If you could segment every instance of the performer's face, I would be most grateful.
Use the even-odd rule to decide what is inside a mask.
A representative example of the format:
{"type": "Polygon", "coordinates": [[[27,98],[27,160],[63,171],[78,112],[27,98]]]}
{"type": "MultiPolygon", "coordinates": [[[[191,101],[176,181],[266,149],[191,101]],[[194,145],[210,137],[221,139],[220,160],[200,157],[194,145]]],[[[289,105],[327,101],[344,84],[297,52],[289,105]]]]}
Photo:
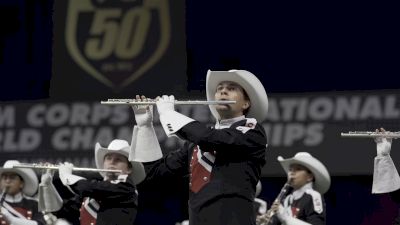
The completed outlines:
{"type": "Polygon", "coordinates": [[[241,86],[233,82],[222,81],[217,87],[215,94],[215,100],[235,100],[237,104],[216,105],[216,109],[222,119],[227,119],[236,117],[244,115],[244,111],[250,107],[250,102],[241,86]]]}
{"type": "Polygon", "coordinates": [[[108,153],[110,154],[106,154],[104,158],[104,164],[103,162],[104,169],[108,169],[121,170],[122,172],[122,174],[128,174],[132,172],[132,171],[129,166],[129,163],[128,158],[120,154],[114,153],[108,153]]]}
{"type": "Polygon", "coordinates": [[[297,164],[294,164],[290,165],[288,173],[288,179],[291,180],[290,183],[294,190],[300,189],[302,187],[306,184],[313,181],[314,178],[312,173],[305,167],[301,165],[297,164]]]}
{"type": "Polygon", "coordinates": [[[20,176],[18,174],[11,172],[6,172],[1,174],[1,190],[5,190],[3,189],[7,188],[7,194],[12,195],[18,194],[23,189],[24,185],[24,183],[20,176]]]}

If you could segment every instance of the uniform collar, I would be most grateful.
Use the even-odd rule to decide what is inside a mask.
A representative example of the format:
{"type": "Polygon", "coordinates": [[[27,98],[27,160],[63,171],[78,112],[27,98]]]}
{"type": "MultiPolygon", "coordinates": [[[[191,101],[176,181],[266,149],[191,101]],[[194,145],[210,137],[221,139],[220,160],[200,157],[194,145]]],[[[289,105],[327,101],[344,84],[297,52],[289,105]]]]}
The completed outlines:
{"type": "Polygon", "coordinates": [[[8,194],[6,194],[5,199],[6,202],[10,203],[14,203],[21,202],[23,197],[22,193],[21,192],[17,193],[17,194],[13,196],[8,194]]]}
{"type": "Polygon", "coordinates": [[[229,128],[232,124],[241,120],[245,119],[245,116],[243,115],[238,117],[227,119],[221,120],[216,122],[215,127],[215,129],[220,129],[229,128]]]}
{"type": "Polygon", "coordinates": [[[304,185],[300,189],[293,191],[292,196],[293,194],[293,199],[296,200],[300,199],[303,195],[305,191],[309,189],[313,189],[312,184],[312,182],[310,182],[304,185]]]}

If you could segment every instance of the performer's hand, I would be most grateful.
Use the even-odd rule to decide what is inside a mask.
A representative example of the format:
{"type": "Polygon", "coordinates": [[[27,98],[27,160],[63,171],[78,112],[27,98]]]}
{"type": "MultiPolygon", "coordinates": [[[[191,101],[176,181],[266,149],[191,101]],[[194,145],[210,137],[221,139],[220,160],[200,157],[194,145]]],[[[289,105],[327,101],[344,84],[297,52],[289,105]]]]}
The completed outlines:
{"type": "Polygon", "coordinates": [[[169,111],[174,111],[174,105],[175,99],[173,95],[167,96],[168,95],[163,95],[161,98],[157,97],[156,102],[157,108],[159,115],[160,115],[169,111]]]}
{"type": "Polygon", "coordinates": [[[278,219],[282,222],[284,222],[288,219],[289,215],[285,210],[281,204],[279,204],[278,207],[276,214],[278,219]]]}
{"type": "Polygon", "coordinates": [[[52,183],[53,175],[51,170],[49,169],[47,169],[45,173],[42,174],[41,179],[41,183],[39,184],[44,185],[48,185],[52,183]]]}
{"type": "Polygon", "coordinates": [[[69,184],[68,179],[72,173],[73,167],[74,167],[72,163],[65,162],[65,163],[59,165],[59,175],[60,179],[64,185],[68,185],[69,184]]]}
{"type": "MultiPolygon", "coordinates": [[[[134,105],[132,106],[134,113],[136,122],[138,127],[147,126],[151,126],[153,121],[153,106],[151,105],[134,105]]],[[[136,101],[140,101],[145,102],[149,100],[144,96],[142,95],[140,99],[139,95],[136,95],[136,101]]]]}
{"type": "MultiPolygon", "coordinates": [[[[390,155],[392,140],[392,138],[385,138],[379,137],[374,139],[377,144],[377,156],[381,156],[390,155]]],[[[376,132],[380,132],[384,133],[386,132],[385,129],[382,128],[378,129],[380,130],[376,129],[376,132]]]]}
{"type": "Polygon", "coordinates": [[[1,207],[0,214],[3,215],[3,219],[4,217],[6,221],[9,222],[10,218],[14,216],[7,210],[7,209],[2,206],[1,207]]]}

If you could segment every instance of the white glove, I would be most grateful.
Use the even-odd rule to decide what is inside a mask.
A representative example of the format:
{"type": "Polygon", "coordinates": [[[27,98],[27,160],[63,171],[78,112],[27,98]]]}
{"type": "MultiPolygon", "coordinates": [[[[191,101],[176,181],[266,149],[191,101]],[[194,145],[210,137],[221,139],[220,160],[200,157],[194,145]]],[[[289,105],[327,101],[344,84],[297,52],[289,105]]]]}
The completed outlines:
{"type": "Polygon", "coordinates": [[[11,218],[14,217],[9,211],[2,206],[1,207],[0,214],[2,215],[5,220],[9,223],[11,218]]]}
{"type": "Polygon", "coordinates": [[[83,177],[77,176],[72,174],[73,166],[74,168],[73,164],[66,162],[64,164],[60,164],[59,167],[59,175],[60,179],[65,186],[68,186],[74,184],[78,181],[84,179],[83,177]]]}
{"type": "MultiPolygon", "coordinates": [[[[385,156],[390,155],[392,140],[392,138],[385,138],[379,137],[374,139],[377,144],[377,156],[385,156]]],[[[386,132],[382,127],[380,130],[382,133],[386,132]]],[[[376,132],[379,132],[379,130],[376,130],[376,132]]]]}
{"type": "Polygon", "coordinates": [[[157,108],[159,115],[165,114],[166,113],[170,111],[175,111],[174,107],[175,99],[173,95],[167,96],[168,95],[164,95],[156,101],[157,108]]]}
{"type": "Polygon", "coordinates": [[[281,204],[280,203],[278,209],[276,213],[278,219],[283,223],[290,217],[286,210],[285,210],[281,204]]]}
{"type": "Polygon", "coordinates": [[[10,216],[12,216],[11,212],[10,214],[9,211],[2,206],[1,205],[0,213],[7,218],[10,216]]]}
{"type": "Polygon", "coordinates": [[[47,168],[46,173],[42,174],[41,179],[41,183],[39,184],[44,185],[50,185],[52,183],[53,175],[51,170],[49,168],[48,170],[47,168]]]}
{"type": "Polygon", "coordinates": [[[73,169],[74,165],[73,164],[68,162],[64,162],[64,163],[59,165],[59,171],[60,177],[64,176],[68,176],[68,175],[72,174],[73,169]]]}
{"type": "MultiPolygon", "coordinates": [[[[133,105],[132,108],[134,112],[136,122],[138,127],[148,126],[152,126],[153,118],[153,106],[151,105],[133,105]]],[[[136,99],[138,101],[149,101],[143,95],[141,100],[137,94],[136,99]]]]}

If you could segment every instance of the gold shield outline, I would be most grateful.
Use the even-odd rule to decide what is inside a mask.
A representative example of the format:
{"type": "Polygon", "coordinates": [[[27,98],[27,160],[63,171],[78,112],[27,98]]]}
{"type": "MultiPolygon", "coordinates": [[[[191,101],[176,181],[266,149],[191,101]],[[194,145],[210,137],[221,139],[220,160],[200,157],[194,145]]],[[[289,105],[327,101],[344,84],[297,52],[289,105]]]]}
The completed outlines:
{"type": "Polygon", "coordinates": [[[75,62],[86,72],[107,86],[115,90],[119,90],[129,85],[141,76],[159,61],[168,47],[171,37],[170,31],[171,31],[170,17],[169,13],[168,0],[142,0],[146,1],[146,5],[152,7],[159,8],[160,17],[160,31],[161,37],[157,47],[153,54],[149,57],[147,61],[141,65],[138,69],[122,82],[121,85],[116,85],[109,79],[101,73],[85,59],[79,49],[76,40],[79,12],[88,11],[90,12],[95,10],[94,6],[91,4],[90,0],[70,0],[67,8],[66,29],[65,36],[66,34],[66,46],[69,53],[75,62]]]}

